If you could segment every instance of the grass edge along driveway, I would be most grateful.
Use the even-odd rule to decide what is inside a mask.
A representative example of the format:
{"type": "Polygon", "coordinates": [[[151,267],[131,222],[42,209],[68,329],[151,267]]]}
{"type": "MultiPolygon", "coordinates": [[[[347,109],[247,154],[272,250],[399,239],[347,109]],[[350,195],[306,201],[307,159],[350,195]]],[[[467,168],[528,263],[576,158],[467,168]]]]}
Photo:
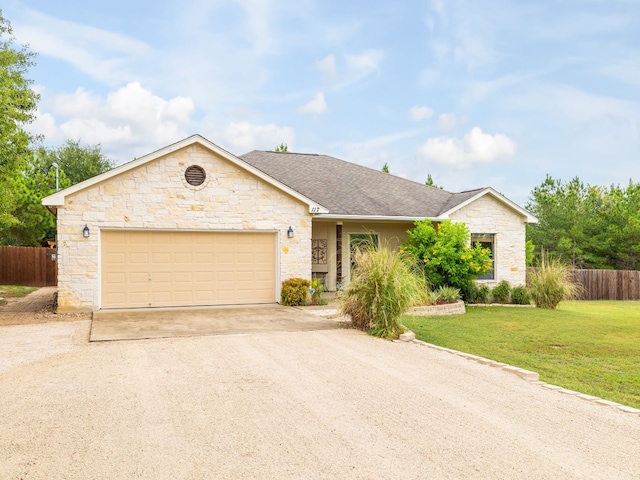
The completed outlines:
{"type": "Polygon", "coordinates": [[[463,315],[420,317],[405,316],[402,320],[404,325],[414,332],[419,340],[495,360],[539,373],[542,381],[640,409],[640,302],[604,301],[572,301],[562,302],[556,310],[492,306],[467,308],[467,313],[463,315]]]}

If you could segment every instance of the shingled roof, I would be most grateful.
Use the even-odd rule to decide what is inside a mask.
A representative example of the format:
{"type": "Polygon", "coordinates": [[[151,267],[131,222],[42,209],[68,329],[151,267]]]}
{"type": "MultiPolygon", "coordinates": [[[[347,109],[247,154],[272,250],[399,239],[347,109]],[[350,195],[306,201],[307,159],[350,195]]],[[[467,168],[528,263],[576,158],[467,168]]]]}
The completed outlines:
{"type": "Polygon", "coordinates": [[[325,155],[266,151],[253,151],[240,156],[242,160],[294,190],[327,208],[330,216],[339,216],[437,218],[480,193],[486,189],[479,189],[457,193],[450,192],[325,155]]]}

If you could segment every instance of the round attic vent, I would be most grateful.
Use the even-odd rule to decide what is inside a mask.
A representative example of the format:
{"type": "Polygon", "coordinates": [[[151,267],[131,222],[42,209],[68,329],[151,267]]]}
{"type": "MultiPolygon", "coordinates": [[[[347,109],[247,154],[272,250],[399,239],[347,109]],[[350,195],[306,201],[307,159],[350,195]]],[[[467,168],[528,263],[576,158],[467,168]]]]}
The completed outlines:
{"type": "Polygon", "coordinates": [[[203,168],[196,165],[192,165],[187,168],[185,172],[185,178],[188,184],[195,186],[199,186],[203,184],[206,178],[206,174],[203,168]]]}

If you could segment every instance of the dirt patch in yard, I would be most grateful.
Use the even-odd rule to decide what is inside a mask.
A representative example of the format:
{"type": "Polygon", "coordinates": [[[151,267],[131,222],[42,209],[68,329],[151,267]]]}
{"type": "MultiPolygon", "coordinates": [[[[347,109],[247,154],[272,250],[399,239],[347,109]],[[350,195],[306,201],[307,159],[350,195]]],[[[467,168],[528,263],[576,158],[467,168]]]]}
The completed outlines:
{"type": "Polygon", "coordinates": [[[70,322],[91,319],[91,314],[57,314],[54,310],[54,302],[56,291],[56,287],[44,287],[35,291],[24,297],[18,298],[7,298],[8,302],[6,305],[0,306],[0,326],[27,325],[55,322],[70,322]]]}

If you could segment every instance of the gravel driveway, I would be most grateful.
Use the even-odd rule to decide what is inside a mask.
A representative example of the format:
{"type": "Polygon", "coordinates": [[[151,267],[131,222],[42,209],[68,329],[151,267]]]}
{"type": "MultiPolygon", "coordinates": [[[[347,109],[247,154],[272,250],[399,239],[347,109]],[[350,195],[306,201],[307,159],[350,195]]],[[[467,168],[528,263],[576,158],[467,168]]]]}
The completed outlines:
{"type": "Polygon", "coordinates": [[[124,479],[299,478],[568,479],[640,479],[640,417],[546,389],[508,373],[414,343],[391,343],[351,330],[253,334],[96,343],[87,344],[88,321],[0,327],[0,349],[14,360],[0,364],[0,479],[124,479]]]}

